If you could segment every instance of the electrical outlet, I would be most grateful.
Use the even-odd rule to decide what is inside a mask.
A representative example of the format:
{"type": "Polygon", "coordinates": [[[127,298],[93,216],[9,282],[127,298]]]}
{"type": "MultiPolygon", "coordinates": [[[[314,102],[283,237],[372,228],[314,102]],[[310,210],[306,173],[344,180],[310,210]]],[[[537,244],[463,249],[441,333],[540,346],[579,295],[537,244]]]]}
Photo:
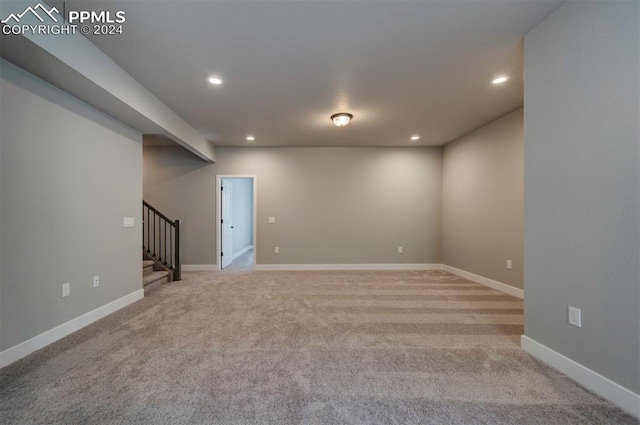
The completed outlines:
{"type": "Polygon", "coordinates": [[[135,222],[134,217],[123,217],[123,227],[133,227],[135,226],[135,222]]]}
{"type": "Polygon", "coordinates": [[[94,276],[93,279],[93,288],[95,288],[99,286],[99,276],[94,276]]]}
{"type": "Polygon", "coordinates": [[[398,248],[398,253],[403,253],[403,248],[404,247],[400,246],[398,248]]]}
{"type": "Polygon", "coordinates": [[[279,255],[280,251],[279,247],[275,247],[274,251],[277,255],[278,253],[279,255]]]}
{"type": "Polygon", "coordinates": [[[568,309],[568,323],[579,328],[581,328],[581,309],[575,307],[569,306],[568,309]]]}
{"type": "Polygon", "coordinates": [[[512,269],[512,260],[506,260],[506,268],[510,270],[512,269]]]}
{"type": "Polygon", "coordinates": [[[269,224],[273,224],[277,222],[276,221],[275,217],[268,217],[268,222],[269,224]]]}
{"type": "Polygon", "coordinates": [[[70,294],[70,283],[66,283],[62,285],[62,297],[68,297],[70,294]]]}

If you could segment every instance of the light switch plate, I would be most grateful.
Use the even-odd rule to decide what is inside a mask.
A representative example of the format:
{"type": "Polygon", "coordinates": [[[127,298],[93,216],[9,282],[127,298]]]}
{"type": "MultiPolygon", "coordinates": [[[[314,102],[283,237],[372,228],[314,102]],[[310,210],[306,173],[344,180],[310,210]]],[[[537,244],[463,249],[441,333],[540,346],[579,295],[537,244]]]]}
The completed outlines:
{"type": "Polygon", "coordinates": [[[70,294],[70,283],[66,283],[62,285],[62,297],[68,297],[70,294]]]}
{"type": "Polygon", "coordinates": [[[134,227],[134,222],[135,224],[134,217],[124,217],[123,220],[123,227],[134,227]]]}
{"type": "Polygon", "coordinates": [[[507,260],[506,263],[506,268],[510,270],[512,269],[512,260],[507,260]]]}
{"type": "Polygon", "coordinates": [[[271,224],[277,223],[276,222],[275,217],[269,217],[268,219],[268,223],[271,224]]]}
{"type": "Polygon", "coordinates": [[[581,328],[581,309],[575,307],[569,306],[568,309],[568,323],[579,328],[581,328]]]}
{"type": "Polygon", "coordinates": [[[99,276],[94,276],[93,279],[93,288],[95,288],[99,286],[99,276]]]}

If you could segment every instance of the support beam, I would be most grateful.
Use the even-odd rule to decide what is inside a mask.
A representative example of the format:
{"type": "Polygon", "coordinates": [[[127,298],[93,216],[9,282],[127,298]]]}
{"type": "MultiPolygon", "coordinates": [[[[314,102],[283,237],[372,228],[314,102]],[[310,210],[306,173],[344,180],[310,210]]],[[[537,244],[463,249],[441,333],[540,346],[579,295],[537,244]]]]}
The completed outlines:
{"type": "MultiPolygon", "coordinates": [[[[117,119],[143,134],[163,134],[207,162],[215,162],[215,148],[210,142],[87,39],[79,33],[73,34],[41,35],[28,32],[21,35],[0,35],[0,55],[5,59],[65,91],[103,112],[117,119]]],[[[32,4],[27,1],[3,2],[0,12],[3,18],[12,13],[19,14],[32,4]]],[[[42,24],[33,15],[28,14],[21,17],[20,24],[42,24]]],[[[58,16],[59,23],[63,18],[58,16]]]]}

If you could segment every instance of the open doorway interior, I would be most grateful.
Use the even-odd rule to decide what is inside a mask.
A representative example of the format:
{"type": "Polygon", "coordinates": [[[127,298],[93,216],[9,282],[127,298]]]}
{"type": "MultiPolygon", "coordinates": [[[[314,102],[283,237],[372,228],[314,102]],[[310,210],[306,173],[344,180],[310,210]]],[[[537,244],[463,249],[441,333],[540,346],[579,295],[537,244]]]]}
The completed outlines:
{"type": "Polygon", "coordinates": [[[254,177],[220,176],[219,198],[220,202],[219,214],[220,218],[219,244],[220,262],[220,268],[226,270],[252,270],[254,266],[254,227],[255,223],[254,216],[254,177]]]}

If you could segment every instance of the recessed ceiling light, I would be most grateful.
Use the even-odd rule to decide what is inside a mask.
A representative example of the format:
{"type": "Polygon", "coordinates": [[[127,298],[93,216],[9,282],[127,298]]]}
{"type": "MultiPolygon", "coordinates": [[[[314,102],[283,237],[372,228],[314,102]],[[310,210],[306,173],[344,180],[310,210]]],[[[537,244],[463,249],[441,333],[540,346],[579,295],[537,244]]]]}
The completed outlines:
{"type": "Polygon", "coordinates": [[[341,127],[348,125],[353,117],[353,115],[348,113],[342,112],[344,113],[339,113],[335,114],[330,117],[334,125],[341,127]]]}
{"type": "Polygon", "coordinates": [[[499,75],[501,76],[498,76],[492,80],[492,84],[501,84],[509,80],[509,77],[504,75],[499,75]]]}
{"type": "Polygon", "coordinates": [[[410,139],[414,141],[419,140],[420,138],[420,136],[416,135],[412,135],[410,139]]]}
{"type": "Polygon", "coordinates": [[[249,141],[254,141],[255,139],[255,137],[251,135],[250,135],[246,137],[246,140],[249,141]]]}
{"type": "Polygon", "coordinates": [[[212,76],[208,78],[208,81],[212,84],[216,85],[220,85],[224,82],[223,81],[220,77],[216,76],[212,76]]]}

